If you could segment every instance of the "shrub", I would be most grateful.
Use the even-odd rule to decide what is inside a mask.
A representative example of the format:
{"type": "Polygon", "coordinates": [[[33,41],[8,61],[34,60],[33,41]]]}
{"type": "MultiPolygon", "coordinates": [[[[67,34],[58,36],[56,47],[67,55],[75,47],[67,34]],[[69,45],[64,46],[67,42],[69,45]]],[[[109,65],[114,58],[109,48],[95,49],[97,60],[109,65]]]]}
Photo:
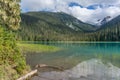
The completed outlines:
{"type": "MultiPolygon", "coordinates": [[[[8,68],[13,69],[14,69],[18,75],[20,75],[24,73],[24,71],[27,67],[24,56],[23,55],[19,50],[19,49],[16,44],[16,41],[14,37],[15,36],[13,32],[12,31],[8,31],[2,27],[0,27],[0,64],[1,66],[5,66],[3,70],[4,73],[5,69],[7,66],[7,65],[11,66],[8,68]]],[[[8,69],[8,73],[12,76],[10,77],[14,76],[10,74],[13,72],[9,72],[12,70],[9,71],[8,69]]],[[[7,77],[9,76],[3,75],[1,76],[5,76],[7,77]]],[[[2,75],[2,72],[1,73],[2,75]]]]}

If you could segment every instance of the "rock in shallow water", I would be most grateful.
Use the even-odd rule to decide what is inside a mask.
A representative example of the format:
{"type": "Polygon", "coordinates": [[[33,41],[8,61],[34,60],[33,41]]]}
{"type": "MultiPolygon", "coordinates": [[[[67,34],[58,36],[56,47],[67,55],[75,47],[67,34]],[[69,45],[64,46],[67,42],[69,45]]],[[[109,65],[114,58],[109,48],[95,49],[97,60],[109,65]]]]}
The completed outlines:
{"type": "Polygon", "coordinates": [[[48,72],[38,73],[38,76],[33,77],[31,80],[120,80],[120,69],[116,67],[109,63],[108,65],[103,64],[101,60],[95,59],[90,59],[92,60],[84,61],[76,66],[69,70],[66,70],[62,72],[58,72],[54,71],[48,72]]]}

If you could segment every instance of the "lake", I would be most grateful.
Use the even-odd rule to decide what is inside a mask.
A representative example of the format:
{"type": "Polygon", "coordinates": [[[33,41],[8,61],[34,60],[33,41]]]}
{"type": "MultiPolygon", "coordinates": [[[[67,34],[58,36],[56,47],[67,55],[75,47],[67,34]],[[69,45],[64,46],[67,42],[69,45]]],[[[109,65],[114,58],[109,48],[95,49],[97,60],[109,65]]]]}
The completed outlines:
{"type": "MultiPolygon", "coordinates": [[[[38,78],[40,79],[39,80],[75,80],[120,80],[120,43],[118,42],[80,42],[82,43],[79,42],[75,43],[47,43],[44,45],[50,45],[62,48],[62,50],[57,52],[51,53],[42,53],[44,54],[38,53],[30,53],[26,55],[26,60],[28,65],[29,64],[33,70],[36,64],[44,64],[61,67],[65,70],[62,72],[58,72],[54,70],[50,70],[42,71],[41,69],[39,75],[43,77],[40,77],[37,76],[32,78],[31,80],[38,80],[38,78]],[[47,77],[44,79],[42,78],[45,77],[47,77]]],[[[35,44],[44,44],[38,42],[35,44]]]]}

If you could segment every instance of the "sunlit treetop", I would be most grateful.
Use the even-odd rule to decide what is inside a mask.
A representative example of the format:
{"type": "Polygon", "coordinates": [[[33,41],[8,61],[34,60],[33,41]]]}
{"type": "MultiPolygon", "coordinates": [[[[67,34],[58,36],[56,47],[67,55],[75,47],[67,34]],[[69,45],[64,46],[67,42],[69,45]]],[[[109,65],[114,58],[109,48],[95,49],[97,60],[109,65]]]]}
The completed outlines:
{"type": "Polygon", "coordinates": [[[0,25],[2,25],[8,28],[13,30],[17,30],[19,28],[21,19],[20,18],[20,5],[19,4],[20,0],[0,0],[0,25]]]}

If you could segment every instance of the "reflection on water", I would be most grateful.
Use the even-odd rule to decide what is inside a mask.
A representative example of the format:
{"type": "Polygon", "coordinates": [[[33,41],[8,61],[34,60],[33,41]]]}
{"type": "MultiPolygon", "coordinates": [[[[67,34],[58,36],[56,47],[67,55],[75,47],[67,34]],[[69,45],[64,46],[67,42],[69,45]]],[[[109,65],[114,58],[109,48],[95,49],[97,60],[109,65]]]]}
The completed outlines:
{"type": "MultiPolygon", "coordinates": [[[[105,43],[50,43],[46,45],[51,45],[56,46],[64,49],[62,50],[57,52],[51,53],[40,54],[38,53],[28,53],[26,57],[27,63],[28,64],[34,69],[34,66],[37,64],[45,64],[55,66],[63,67],[65,71],[63,72],[54,72],[56,71],[48,72],[40,72],[42,73],[38,76],[45,77],[47,77],[51,79],[52,80],[120,80],[120,69],[119,71],[120,66],[120,43],[107,43],[103,42],[105,43]],[[108,65],[103,65],[106,64],[109,63],[108,65]],[[119,68],[117,68],[118,66],[119,68]]],[[[50,80],[48,79],[36,79],[39,77],[37,77],[32,80],[50,80]]]]}
{"type": "Polygon", "coordinates": [[[34,77],[30,80],[120,80],[120,69],[114,66],[110,63],[106,64],[103,64],[101,60],[95,59],[90,59],[92,60],[84,61],[81,63],[80,63],[76,66],[71,69],[63,71],[64,72],[55,72],[57,71],[45,72],[41,73],[41,72],[38,74],[39,75],[34,77]]]}
{"type": "Polygon", "coordinates": [[[110,62],[114,65],[118,67],[120,67],[120,63],[119,65],[120,59],[120,43],[50,43],[47,45],[53,45],[58,47],[63,48],[63,50],[58,52],[52,53],[43,54],[35,53],[37,54],[33,53],[28,53],[26,57],[27,62],[33,69],[36,64],[46,64],[56,66],[61,66],[65,68],[66,69],[72,68],[73,67],[79,63],[83,61],[88,60],[93,58],[97,58],[103,60],[104,64],[106,62],[110,62]]]}

